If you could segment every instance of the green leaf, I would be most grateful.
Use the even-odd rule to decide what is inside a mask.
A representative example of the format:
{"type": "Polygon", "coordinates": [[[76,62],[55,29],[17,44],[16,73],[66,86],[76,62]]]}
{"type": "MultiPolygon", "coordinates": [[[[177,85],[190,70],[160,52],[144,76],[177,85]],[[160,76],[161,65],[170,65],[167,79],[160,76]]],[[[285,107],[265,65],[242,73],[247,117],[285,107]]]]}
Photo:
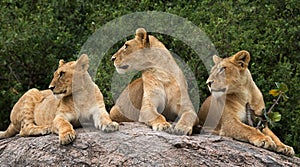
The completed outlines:
{"type": "Polygon", "coordinates": [[[275,83],[278,89],[280,87],[280,83],[279,82],[275,82],[275,83]]]}
{"type": "Polygon", "coordinates": [[[282,95],[284,101],[287,101],[289,98],[284,92],[282,95]]]}
{"type": "Polygon", "coordinates": [[[270,118],[270,112],[269,114],[265,108],[263,114],[268,123],[271,123],[272,122],[270,118]]]}
{"type": "Polygon", "coordinates": [[[272,112],[268,114],[268,116],[271,120],[273,122],[279,122],[281,119],[281,114],[278,112],[272,112]]]}
{"type": "Polygon", "coordinates": [[[286,84],[284,83],[280,83],[278,89],[280,91],[286,93],[288,90],[288,88],[286,84]]]}

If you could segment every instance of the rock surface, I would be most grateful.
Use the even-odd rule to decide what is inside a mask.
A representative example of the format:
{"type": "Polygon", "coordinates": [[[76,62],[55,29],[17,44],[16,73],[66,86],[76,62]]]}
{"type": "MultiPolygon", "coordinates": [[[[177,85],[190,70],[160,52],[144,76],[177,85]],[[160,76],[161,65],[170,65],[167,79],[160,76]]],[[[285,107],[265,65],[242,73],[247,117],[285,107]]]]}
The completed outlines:
{"type": "Polygon", "coordinates": [[[162,132],[153,131],[148,127],[140,123],[123,123],[120,127],[120,132],[105,133],[93,128],[83,128],[77,129],[77,138],[72,144],[65,146],[60,146],[58,142],[58,136],[53,134],[51,135],[35,137],[15,137],[3,140],[0,140],[0,163],[1,167],[8,166],[173,166],[234,166],[253,166],[257,167],[262,166],[300,166],[300,158],[294,157],[289,157],[279,154],[228,138],[206,134],[198,134],[191,136],[177,136],[162,132]]]}

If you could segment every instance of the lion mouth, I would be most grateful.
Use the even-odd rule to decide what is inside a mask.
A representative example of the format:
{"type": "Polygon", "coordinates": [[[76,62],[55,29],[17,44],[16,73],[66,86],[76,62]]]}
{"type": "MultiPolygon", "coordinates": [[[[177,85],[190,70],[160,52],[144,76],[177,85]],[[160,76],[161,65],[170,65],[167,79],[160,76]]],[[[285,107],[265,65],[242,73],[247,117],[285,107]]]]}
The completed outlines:
{"type": "Polygon", "coordinates": [[[121,69],[126,69],[130,66],[129,65],[125,65],[123,66],[117,67],[121,69]]]}
{"type": "Polygon", "coordinates": [[[211,89],[211,92],[215,92],[218,93],[219,92],[224,93],[226,90],[226,88],[222,88],[224,89],[211,89]]]}
{"type": "Polygon", "coordinates": [[[64,94],[68,91],[64,90],[66,91],[57,92],[53,92],[54,95],[64,94]]]}

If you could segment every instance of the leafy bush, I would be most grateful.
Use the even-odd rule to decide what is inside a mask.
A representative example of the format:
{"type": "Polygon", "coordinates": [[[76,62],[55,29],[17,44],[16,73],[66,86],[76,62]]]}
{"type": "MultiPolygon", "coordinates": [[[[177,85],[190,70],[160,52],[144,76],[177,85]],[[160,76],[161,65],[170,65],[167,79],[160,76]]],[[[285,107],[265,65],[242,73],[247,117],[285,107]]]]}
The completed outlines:
{"type": "MultiPolygon", "coordinates": [[[[257,84],[264,94],[267,108],[272,104],[273,97],[267,93],[273,87],[275,82],[285,82],[289,88],[287,95],[291,98],[286,102],[281,102],[275,109],[283,115],[281,121],[275,124],[274,131],[284,142],[294,147],[296,152],[300,152],[299,140],[300,136],[300,81],[300,63],[300,3],[296,0],[252,1],[246,0],[228,1],[214,0],[192,1],[166,1],[158,0],[152,1],[148,0],[134,1],[87,1],[82,0],[72,1],[39,1],[3,0],[0,4],[1,13],[0,18],[0,55],[1,61],[0,68],[2,72],[0,79],[0,108],[0,129],[5,129],[9,122],[9,114],[14,104],[23,93],[30,88],[35,87],[42,89],[47,88],[59,59],[74,60],[79,52],[82,45],[94,31],[112,20],[133,12],[146,11],[159,11],[171,13],[187,19],[204,31],[211,39],[220,55],[224,57],[232,55],[240,50],[248,50],[251,54],[251,60],[250,69],[257,84]]],[[[181,41],[169,36],[153,33],[171,50],[187,62],[197,78],[201,103],[209,93],[205,85],[208,72],[193,50],[181,41]]],[[[111,48],[102,60],[95,79],[105,97],[108,110],[113,104],[110,84],[114,69],[113,65],[109,60],[112,54],[125,42],[121,41],[111,48]]]]}

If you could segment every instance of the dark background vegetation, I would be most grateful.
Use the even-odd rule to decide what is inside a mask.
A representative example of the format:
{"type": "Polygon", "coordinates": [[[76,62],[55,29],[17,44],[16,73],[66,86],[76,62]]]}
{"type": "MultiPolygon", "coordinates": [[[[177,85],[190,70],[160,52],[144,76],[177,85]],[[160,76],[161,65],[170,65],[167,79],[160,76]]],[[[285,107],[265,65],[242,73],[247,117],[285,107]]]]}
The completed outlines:
{"type": "MultiPolygon", "coordinates": [[[[46,90],[60,58],[68,61],[76,59],[83,44],[94,31],[114,19],[138,11],[159,11],[171,13],[187,19],[196,25],[206,33],[214,44],[220,56],[223,57],[232,55],[240,50],[247,50],[252,54],[250,68],[254,79],[264,95],[267,108],[272,104],[273,97],[268,94],[269,90],[275,87],[275,82],[285,82],[289,88],[288,96],[291,98],[286,102],[282,102],[274,109],[282,114],[282,120],[272,127],[276,134],[287,144],[293,146],[299,156],[300,148],[299,142],[300,138],[300,84],[299,80],[300,74],[300,3],[296,0],[231,0],[227,1],[217,0],[189,1],[164,1],[160,0],[154,1],[147,0],[135,1],[112,1],[108,0],[102,1],[66,0],[62,1],[50,0],[46,1],[36,0],[31,1],[15,0],[1,0],[0,5],[0,62],[0,110],[0,129],[4,130],[8,126],[10,111],[20,96],[29,89],[34,87],[46,90]]],[[[171,37],[157,34],[161,40],[170,49],[190,65],[198,81],[201,103],[209,93],[204,83],[209,74],[193,51],[181,42],[171,37]]],[[[113,65],[109,60],[112,54],[122,45],[122,41],[117,44],[106,54],[98,73],[96,81],[104,95],[108,111],[113,104],[110,88],[111,76],[114,71],[113,65]]]]}

